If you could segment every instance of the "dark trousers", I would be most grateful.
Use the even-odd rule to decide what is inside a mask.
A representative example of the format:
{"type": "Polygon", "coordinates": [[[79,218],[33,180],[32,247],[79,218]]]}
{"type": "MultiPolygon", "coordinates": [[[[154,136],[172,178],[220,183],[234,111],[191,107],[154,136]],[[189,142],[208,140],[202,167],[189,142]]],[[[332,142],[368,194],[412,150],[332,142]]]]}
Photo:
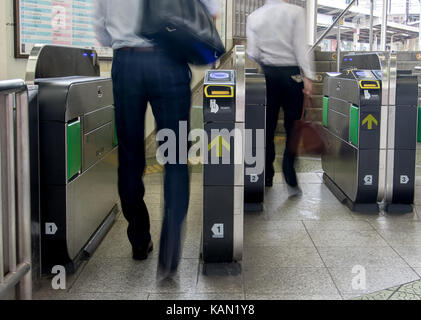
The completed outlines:
{"type": "Polygon", "coordinates": [[[266,137],[266,175],[267,179],[272,179],[275,173],[274,170],[275,150],[274,137],[279,117],[280,108],[282,107],[284,112],[284,125],[286,133],[286,143],[283,160],[283,173],[286,181],[290,186],[294,187],[298,185],[296,174],[294,166],[295,158],[289,151],[290,140],[295,121],[302,117],[304,97],[303,92],[303,83],[298,83],[291,78],[291,76],[300,75],[300,69],[297,67],[285,67],[263,66],[266,80],[267,90],[267,109],[266,124],[267,128],[266,137]]]}
{"type": "Polygon", "coordinates": [[[170,129],[175,133],[177,140],[177,164],[165,164],[164,193],[165,205],[164,219],[162,227],[159,258],[161,266],[176,268],[179,262],[181,239],[181,229],[188,209],[189,197],[189,177],[187,159],[179,159],[178,155],[179,129],[180,121],[186,121],[189,129],[191,97],[191,91],[190,87],[191,75],[188,65],[175,60],[162,51],[147,52],[116,50],[112,70],[113,87],[115,102],[115,111],[119,149],[118,185],[123,213],[129,224],[127,232],[129,240],[134,248],[143,248],[150,242],[150,220],[147,208],[144,200],[145,188],[142,178],[145,167],[144,133],[145,125],[145,113],[149,101],[155,118],[158,131],[162,129],[170,129]]]}

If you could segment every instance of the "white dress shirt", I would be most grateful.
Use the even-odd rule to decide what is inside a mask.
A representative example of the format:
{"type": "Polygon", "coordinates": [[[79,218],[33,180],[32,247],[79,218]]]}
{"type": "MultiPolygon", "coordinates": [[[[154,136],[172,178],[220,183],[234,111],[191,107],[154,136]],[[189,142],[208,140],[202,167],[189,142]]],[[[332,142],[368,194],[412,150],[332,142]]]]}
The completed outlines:
{"type": "Polygon", "coordinates": [[[307,54],[308,50],[306,38],[306,17],[304,9],[300,7],[286,3],[280,0],[267,0],[265,5],[255,11],[248,17],[247,28],[247,52],[250,58],[264,65],[277,66],[298,66],[302,69],[304,76],[311,79],[315,79],[312,57],[307,54]]]}
{"type": "MultiPolygon", "coordinates": [[[[111,47],[115,50],[124,47],[145,47],[154,45],[143,38],[136,35],[136,30],[140,22],[141,14],[141,9],[143,6],[143,0],[94,0],[94,28],[97,39],[102,46],[107,47],[111,47]]],[[[211,15],[216,16],[219,12],[219,2],[216,0],[200,0],[207,8],[211,15]]]]}

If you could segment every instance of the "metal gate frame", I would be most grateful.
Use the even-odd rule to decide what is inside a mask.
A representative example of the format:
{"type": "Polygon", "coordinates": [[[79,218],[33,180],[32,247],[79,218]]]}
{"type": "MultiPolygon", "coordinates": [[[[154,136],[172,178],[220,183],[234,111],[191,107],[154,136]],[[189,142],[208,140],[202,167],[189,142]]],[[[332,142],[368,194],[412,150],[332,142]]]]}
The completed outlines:
{"type": "Polygon", "coordinates": [[[31,221],[30,198],[30,176],[29,143],[28,94],[27,87],[23,80],[9,80],[0,82],[0,299],[5,298],[16,286],[16,298],[28,300],[32,298],[31,255],[31,221]]]}

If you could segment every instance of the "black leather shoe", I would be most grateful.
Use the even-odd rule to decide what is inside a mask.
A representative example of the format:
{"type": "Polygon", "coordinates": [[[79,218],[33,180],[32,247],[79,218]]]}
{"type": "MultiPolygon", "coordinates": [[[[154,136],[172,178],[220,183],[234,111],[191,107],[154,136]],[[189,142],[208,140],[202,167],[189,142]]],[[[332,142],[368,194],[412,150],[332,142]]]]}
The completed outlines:
{"type": "Polygon", "coordinates": [[[154,242],[150,241],[147,247],[139,249],[135,249],[134,247],[132,251],[133,253],[133,259],[136,260],[145,260],[148,258],[148,254],[153,251],[153,243],[154,242]]]}
{"type": "Polygon", "coordinates": [[[273,185],[273,179],[266,179],[265,182],[265,186],[268,187],[272,187],[273,185]]]}

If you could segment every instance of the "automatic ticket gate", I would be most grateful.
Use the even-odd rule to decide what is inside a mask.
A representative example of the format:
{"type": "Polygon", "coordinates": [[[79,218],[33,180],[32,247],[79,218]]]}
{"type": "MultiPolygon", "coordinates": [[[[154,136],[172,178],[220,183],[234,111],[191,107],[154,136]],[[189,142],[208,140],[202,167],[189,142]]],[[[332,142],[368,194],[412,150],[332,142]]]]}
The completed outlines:
{"type": "Polygon", "coordinates": [[[35,46],[28,61],[27,82],[36,85],[39,111],[40,189],[41,243],[41,264],[43,273],[49,274],[54,266],[61,265],[71,272],[75,270],[82,259],[90,256],[111,226],[118,212],[117,173],[118,160],[114,118],[114,107],[111,78],[100,78],[98,58],[95,50],[50,46],[35,46]]]}
{"type": "MultiPolygon", "coordinates": [[[[234,51],[235,70],[208,70],[205,76],[203,113],[204,111],[204,128],[208,138],[207,157],[203,167],[204,184],[203,209],[203,230],[202,257],[205,264],[204,272],[207,273],[215,263],[229,264],[241,261],[243,249],[243,216],[246,208],[251,211],[261,210],[264,198],[265,111],[266,97],[264,77],[253,70],[245,70],[245,51],[243,46],[237,46],[234,51]],[[245,154],[249,154],[254,161],[246,162],[245,154]],[[249,129],[252,134],[246,139],[245,128],[249,129]]],[[[230,273],[242,270],[235,267],[230,273]]]]}
{"type": "Polygon", "coordinates": [[[417,127],[418,81],[411,71],[397,70],[396,55],[392,53],[380,53],[376,54],[365,54],[344,56],[341,73],[331,73],[325,78],[323,112],[323,122],[328,140],[328,151],[322,158],[325,183],[340,200],[346,203],[354,211],[367,212],[379,212],[378,203],[382,202],[386,211],[403,213],[412,211],[412,205],[414,198],[415,174],[415,158],[417,135],[417,127]]]}
{"type": "Polygon", "coordinates": [[[244,208],[245,212],[258,212],[263,211],[264,196],[265,188],[265,170],[264,170],[266,151],[266,140],[265,136],[266,128],[266,83],[264,74],[259,74],[257,69],[245,69],[245,76],[246,85],[245,94],[245,128],[249,135],[246,134],[245,141],[245,153],[246,157],[245,168],[244,191],[244,208]],[[253,163],[251,164],[247,163],[247,157],[249,155],[261,166],[257,166],[253,163]],[[249,171],[252,167],[257,169],[250,172],[249,171]]]}
{"type": "Polygon", "coordinates": [[[202,256],[205,263],[228,263],[241,260],[242,256],[244,180],[243,141],[241,135],[244,130],[244,110],[237,110],[236,100],[239,80],[236,71],[231,70],[206,71],[204,87],[204,129],[208,138],[208,158],[203,167],[204,182],[203,209],[203,247],[202,256]]]}

